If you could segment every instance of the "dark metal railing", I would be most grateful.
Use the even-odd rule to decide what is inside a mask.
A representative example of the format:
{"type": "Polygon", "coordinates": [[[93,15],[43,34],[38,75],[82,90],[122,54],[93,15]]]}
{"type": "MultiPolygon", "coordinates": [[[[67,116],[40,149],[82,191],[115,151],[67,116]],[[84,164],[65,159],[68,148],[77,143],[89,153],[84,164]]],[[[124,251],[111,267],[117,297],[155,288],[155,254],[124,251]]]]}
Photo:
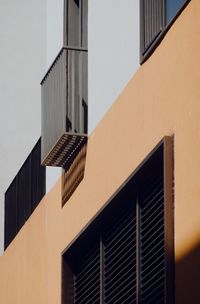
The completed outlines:
{"type": "Polygon", "coordinates": [[[42,161],[43,161],[59,141],[63,134],[67,132],[71,134],[87,134],[87,82],[88,78],[87,71],[87,49],[74,47],[64,46],[59,53],[44,77],[41,83],[42,95],[42,161]]]}
{"type": "Polygon", "coordinates": [[[45,194],[46,190],[46,172],[45,167],[41,166],[41,139],[39,139],[37,143],[33,149],[10,185],[5,194],[5,216],[4,245],[5,249],[7,248],[18,232],[35,209],[42,198],[45,194]]]}

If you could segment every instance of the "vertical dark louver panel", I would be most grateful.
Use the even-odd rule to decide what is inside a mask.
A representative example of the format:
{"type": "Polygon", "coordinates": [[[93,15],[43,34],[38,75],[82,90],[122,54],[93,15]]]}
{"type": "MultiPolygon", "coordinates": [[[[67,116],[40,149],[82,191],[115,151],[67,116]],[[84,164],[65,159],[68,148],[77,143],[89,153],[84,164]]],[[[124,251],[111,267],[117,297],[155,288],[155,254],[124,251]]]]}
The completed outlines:
{"type": "Polygon", "coordinates": [[[140,203],[141,211],[141,259],[140,264],[141,278],[141,292],[140,290],[141,298],[141,303],[150,304],[165,303],[165,247],[164,204],[164,187],[163,180],[162,178],[159,180],[148,189],[141,193],[141,199],[140,203]]]}
{"type": "Polygon", "coordinates": [[[18,183],[17,187],[18,191],[17,200],[17,230],[19,231],[23,225],[24,223],[28,218],[30,214],[31,210],[31,161],[30,156],[29,156],[22,167],[18,173],[18,183]]]}
{"type": "Polygon", "coordinates": [[[41,138],[38,143],[34,148],[32,152],[30,157],[31,159],[31,178],[30,176],[31,184],[31,200],[30,213],[32,213],[37,206],[40,201],[45,194],[46,190],[46,171],[45,167],[41,166],[41,138]]]}
{"type": "Polygon", "coordinates": [[[165,0],[141,0],[141,44],[142,56],[146,52],[151,45],[162,30],[164,25],[164,10],[165,0]]]}
{"type": "Polygon", "coordinates": [[[74,287],[75,291],[74,304],[100,304],[100,246],[98,242],[84,254],[84,250],[81,252],[79,261],[76,262],[79,263],[78,270],[75,275],[74,279],[75,283],[74,287]]]}
{"type": "Polygon", "coordinates": [[[5,221],[4,240],[4,245],[6,249],[7,247],[15,236],[17,232],[17,182],[17,177],[15,177],[15,178],[5,194],[5,221]]]}
{"type": "Polygon", "coordinates": [[[14,238],[36,207],[44,195],[46,190],[46,171],[45,167],[41,166],[41,138],[39,140],[26,160],[17,174],[12,183],[8,189],[5,194],[5,239],[4,243],[6,248],[14,238]]]}
{"type": "Polygon", "coordinates": [[[120,215],[118,218],[114,218],[113,225],[109,228],[104,237],[104,304],[125,304],[136,303],[136,215],[134,209],[129,209],[124,215],[120,211],[120,215]]]}

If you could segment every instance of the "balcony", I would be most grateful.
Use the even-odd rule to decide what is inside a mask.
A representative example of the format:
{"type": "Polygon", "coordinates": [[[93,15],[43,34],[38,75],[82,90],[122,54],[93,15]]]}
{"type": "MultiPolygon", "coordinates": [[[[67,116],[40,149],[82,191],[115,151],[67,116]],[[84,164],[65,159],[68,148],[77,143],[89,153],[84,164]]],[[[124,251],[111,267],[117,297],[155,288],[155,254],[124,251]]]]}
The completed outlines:
{"type": "Polygon", "coordinates": [[[45,167],[41,166],[41,139],[39,139],[37,143],[27,158],[10,185],[5,194],[5,230],[4,245],[5,249],[7,248],[22,227],[35,209],[45,194],[46,190],[46,172],[45,167]]]}
{"type": "Polygon", "coordinates": [[[74,158],[87,140],[87,106],[88,101],[87,92],[88,90],[87,85],[88,81],[87,68],[87,49],[74,47],[64,46],[59,53],[44,77],[41,83],[42,105],[42,149],[41,153],[42,165],[51,166],[66,167],[74,158]]]}

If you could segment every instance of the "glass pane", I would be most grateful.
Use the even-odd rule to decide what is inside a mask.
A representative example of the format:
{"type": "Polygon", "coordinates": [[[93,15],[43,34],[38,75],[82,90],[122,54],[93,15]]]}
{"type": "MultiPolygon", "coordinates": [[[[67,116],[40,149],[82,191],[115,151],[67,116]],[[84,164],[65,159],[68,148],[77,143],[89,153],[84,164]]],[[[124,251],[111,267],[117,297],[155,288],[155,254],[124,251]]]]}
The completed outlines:
{"type": "Polygon", "coordinates": [[[172,20],[183,5],[187,0],[167,0],[167,14],[166,18],[167,24],[172,20]]]}
{"type": "Polygon", "coordinates": [[[87,38],[88,26],[87,28],[88,20],[88,2],[89,1],[85,0],[83,1],[82,2],[82,26],[81,24],[82,28],[82,47],[87,48],[87,43],[88,45],[87,38]]]}
{"type": "Polygon", "coordinates": [[[79,6],[80,8],[79,1],[77,0],[69,0],[68,3],[68,37],[67,41],[68,45],[73,46],[80,47],[80,13],[79,6]]]}

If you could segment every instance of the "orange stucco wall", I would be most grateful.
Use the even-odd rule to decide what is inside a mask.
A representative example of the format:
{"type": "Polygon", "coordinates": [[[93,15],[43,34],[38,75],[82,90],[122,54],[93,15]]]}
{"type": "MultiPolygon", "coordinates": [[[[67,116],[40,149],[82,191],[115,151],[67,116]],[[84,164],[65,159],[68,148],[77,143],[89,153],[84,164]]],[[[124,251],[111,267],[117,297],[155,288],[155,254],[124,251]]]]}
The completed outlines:
{"type": "MultiPolygon", "coordinates": [[[[199,61],[200,39],[200,0],[192,0],[171,28],[159,46],[153,54],[134,76],[113,106],[89,138],[86,163],[85,177],[67,204],[61,209],[61,185],[60,181],[43,200],[25,225],[0,259],[0,303],[6,304],[45,303],[51,304],[60,303],[61,293],[61,253],[99,210],[153,148],[163,136],[174,134],[175,142],[175,245],[176,267],[176,303],[199,303],[197,289],[190,287],[193,273],[191,267],[197,268],[199,261],[191,262],[193,248],[198,251],[200,244],[200,180],[199,176],[200,166],[200,66],[199,61]],[[186,278],[189,268],[192,276],[186,278]]],[[[195,280],[200,280],[200,271],[195,273],[195,280]]]]}

